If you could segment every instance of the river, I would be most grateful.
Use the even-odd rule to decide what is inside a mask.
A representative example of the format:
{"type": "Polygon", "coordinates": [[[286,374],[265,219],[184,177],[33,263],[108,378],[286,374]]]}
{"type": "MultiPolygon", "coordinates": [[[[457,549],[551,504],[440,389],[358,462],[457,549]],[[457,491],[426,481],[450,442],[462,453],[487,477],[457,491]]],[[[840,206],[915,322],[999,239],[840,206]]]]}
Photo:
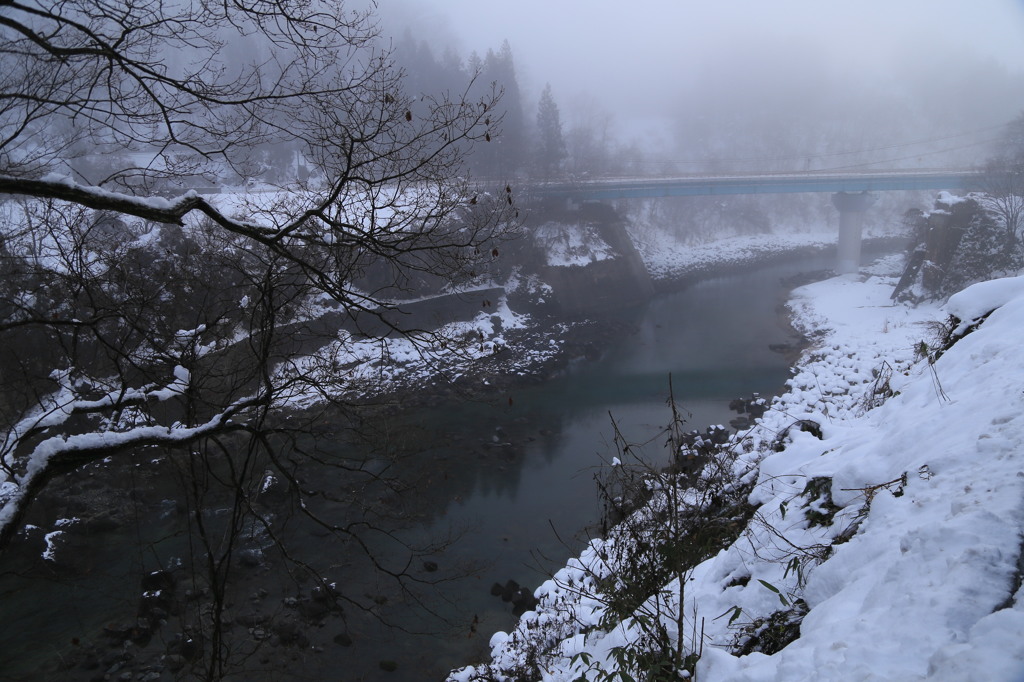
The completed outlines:
{"type": "MultiPolygon", "coordinates": [[[[449,669],[485,657],[490,634],[514,626],[511,606],[491,594],[491,585],[513,580],[532,589],[582,548],[600,513],[593,476],[613,455],[611,418],[633,443],[649,441],[670,419],[666,402],[671,374],[676,401],[693,429],[730,421],[729,400],[756,392],[770,397],[783,387],[792,357],[771,348],[798,342],[779,311],[786,294],[785,278],[832,267],[832,258],[821,257],[705,280],[623,313],[636,331],[613,342],[599,359],[580,361],[554,380],[482,401],[422,410],[391,427],[397,448],[407,454],[401,479],[411,485],[389,502],[406,521],[395,533],[412,544],[447,537],[446,548],[433,554],[420,573],[423,578],[452,580],[422,593],[427,605],[446,621],[427,616],[406,598],[372,579],[342,545],[308,527],[295,527],[295,547],[315,557],[328,574],[341,576],[339,588],[369,595],[378,601],[375,612],[425,634],[389,630],[358,608],[324,616],[320,627],[310,628],[306,648],[264,645],[235,679],[390,680],[405,682],[442,679],[449,669]]],[[[114,597],[147,560],[137,548],[126,553],[136,559],[125,561],[121,545],[136,535],[177,537],[172,519],[149,520],[81,550],[81,569],[42,577],[26,570],[0,575],[0,679],[92,679],[114,666],[103,660],[90,671],[43,672],[111,619],[131,614],[131,599],[114,597]]],[[[242,591],[252,590],[251,607],[282,618],[281,596],[296,588],[295,580],[254,570],[241,576],[242,591]]],[[[660,438],[645,448],[654,463],[667,460],[660,438]]],[[[152,665],[149,679],[174,679],[169,670],[152,665]]],[[[155,639],[170,639],[170,623],[155,639]]],[[[250,607],[235,604],[235,614],[250,607]]]]}

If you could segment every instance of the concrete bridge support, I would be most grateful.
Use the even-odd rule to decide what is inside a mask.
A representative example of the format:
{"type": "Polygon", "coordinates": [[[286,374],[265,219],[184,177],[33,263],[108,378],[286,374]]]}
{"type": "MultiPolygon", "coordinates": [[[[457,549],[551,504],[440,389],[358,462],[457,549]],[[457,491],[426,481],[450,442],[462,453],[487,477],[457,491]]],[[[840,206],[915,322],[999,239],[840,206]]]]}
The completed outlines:
{"type": "Polygon", "coordinates": [[[837,270],[839,274],[855,273],[859,269],[861,250],[861,240],[863,217],[864,213],[874,201],[874,197],[865,191],[858,193],[839,192],[832,195],[833,204],[839,212],[839,232],[837,250],[837,270]]]}

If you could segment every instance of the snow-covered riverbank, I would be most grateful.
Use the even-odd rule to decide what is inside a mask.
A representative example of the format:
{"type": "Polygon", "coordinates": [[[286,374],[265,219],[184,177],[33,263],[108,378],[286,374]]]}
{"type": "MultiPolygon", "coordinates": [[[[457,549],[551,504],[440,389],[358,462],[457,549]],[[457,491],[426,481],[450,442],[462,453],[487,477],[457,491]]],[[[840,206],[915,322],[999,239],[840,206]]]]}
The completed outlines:
{"type": "MultiPolygon", "coordinates": [[[[694,673],[701,680],[1024,680],[1024,603],[1020,572],[1021,530],[1024,525],[1024,378],[1019,341],[1024,324],[1024,279],[1001,280],[968,289],[945,306],[895,307],[889,299],[899,264],[895,258],[857,277],[835,278],[795,290],[791,304],[795,323],[816,340],[798,365],[787,391],[739,445],[717,461],[729,464],[734,490],[742,489],[751,508],[744,528],[724,548],[686,570],[682,583],[670,581],[627,619],[610,618],[615,533],[591,546],[537,591],[538,611],[524,615],[514,633],[497,633],[492,640],[493,663],[452,673],[451,680],[522,679],[524,673],[543,680],[610,679],[607,674],[658,645],[651,614],[662,620],[670,642],[683,641],[682,654],[699,653],[694,673]],[[973,331],[942,352],[937,324],[954,314],[968,322],[998,308],[973,331]]],[[[680,505],[707,503],[681,494],[680,505]]]]}
{"type": "MultiPolygon", "coordinates": [[[[307,372],[312,367],[330,367],[332,372],[343,371],[350,378],[348,398],[401,395],[404,402],[415,402],[416,395],[483,395],[517,382],[536,383],[563,369],[570,359],[598,352],[601,345],[621,331],[605,316],[561,318],[514,310],[508,298],[522,287],[547,285],[523,277],[517,270],[506,282],[489,282],[490,288],[506,290],[472,318],[445,324],[430,335],[367,340],[341,330],[338,341],[325,346],[311,356],[295,359],[292,371],[307,372]]],[[[734,237],[710,242],[697,246],[683,246],[666,237],[655,244],[641,244],[643,262],[660,289],[673,290],[738,269],[746,271],[783,259],[795,259],[835,249],[834,233],[793,233],[734,237]]],[[[318,403],[323,397],[316,393],[294,396],[297,407],[318,403]]],[[[894,235],[884,233],[885,245],[892,249],[894,235]]]]}
{"type": "MultiPolygon", "coordinates": [[[[535,281],[527,282],[517,271],[505,282],[490,282],[492,288],[504,288],[507,294],[498,297],[471,319],[448,323],[435,331],[437,339],[418,338],[358,339],[341,331],[342,340],[324,348],[314,356],[298,359],[295,364],[305,370],[308,365],[325,364],[343,369],[351,378],[349,398],[397,395],[415,403],[415,395],[483,395],[518,382],[537,383],[562,370],[569,360],[598,352],[601,345],[621,331],[605,317],[561,319],[512,309],[508,296],[525,286],[539,286],[535,281]],[[432,346],[432,342],[443,338],[444,344],[432,346]]],[[[677,290],[701,280],[752,269],[775,262],[825,253],[835,249],[835,234],[826,232],[769,234],[725,238],[698,245],[685,246],[665,237],[654,242],[637,244],[644,262],[659,291],[677,290]]],[[[906,236],[893,232],[878,232],[864,248],[892,250],[906,236]]],[[[296,396],[295,403],[300,406],[320,401],[321,395],[296,396]]]]}

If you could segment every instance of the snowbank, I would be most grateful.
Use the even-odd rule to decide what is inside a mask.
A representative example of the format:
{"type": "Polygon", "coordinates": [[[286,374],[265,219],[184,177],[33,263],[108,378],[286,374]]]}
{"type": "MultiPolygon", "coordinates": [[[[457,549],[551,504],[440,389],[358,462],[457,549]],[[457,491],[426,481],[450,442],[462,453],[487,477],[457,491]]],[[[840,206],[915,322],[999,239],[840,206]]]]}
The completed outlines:
{"type": "Polygon", "coordinates": [[[951,296],[946,306],[946,311],[966,323],[974,322],[985,315],[1011,301],[1024,295],[1024,277],[1007,277],[979,283],[951,296]]]}
{"type": "Polygon", "coordinates": [[[833,231],[811,234],[800,233],[786,234],[763,234],[731,237],[702,244],[684,244],[673,239],[662,238],[646,240],[638,235],[634,235],[638,250],[652,278],[656,280],[679,278],[692,274],[718,270],[730,265],[752,264],[771,256],[803,249],[818,249],[823,250],[835,247],[836,237],[833,231]]]}
{"type": "MultiPolygon", "coordinates": [[[[747,438],[763,446],[746,448],[733,462],[736,473],[752,483],[749,501],[757,508],[739,538],[689,571],[683,585],[669,582],[663,594],[683,594],[684,650],[701,653],[694,672],[701,681],[891,680],[1024,681],[1024,596],[1020,575],[1024,494],[1024,364],[1019,344],[1024,324],[1024,277],[985,283],[967,289],[943,308],[892,306],[889,297],[896,278],[889,272],[866,277],[844,276],[795,290],[791,305],[796,323],[816,337],[783,394],[747,438]],[[950,313],[972,320],[993,310],[986,321],[938,357],[918,355],[932,345],[935,325],[950,313]],[[800,623],[795,641],[767,647],[765,629],[773,624],[800,623]],[[794,429],[794,425],[812,423],[818,429],[794,429]]],[[[601,596],[603,541],[597,541],[538,591],[539,609],[523,617],[515,632],[492,638],[493,664],[454,672],[450,680],[514,679],[510,672],[533,664],[543,680],[601,679],[621,658],[622,647],[636,647],[642,628],[629,618],[612,628],[600,627],[607,599],[601,596]]],[[[677,641],[680,629],[668,617],[668,631],[677,641]]],[[[680,603],[669,600],[667,615],[678,614],[680,603]]]]}
{"type": "Polygon", "coordinates": [[[603,240],[594,226],[587,225],[547,222],[535,228],[533,238],[536,244],[545,255],[547,266],[562,267],[585,266],[593,262],[615,258],[617,254],[614,249],[603,240]]]}

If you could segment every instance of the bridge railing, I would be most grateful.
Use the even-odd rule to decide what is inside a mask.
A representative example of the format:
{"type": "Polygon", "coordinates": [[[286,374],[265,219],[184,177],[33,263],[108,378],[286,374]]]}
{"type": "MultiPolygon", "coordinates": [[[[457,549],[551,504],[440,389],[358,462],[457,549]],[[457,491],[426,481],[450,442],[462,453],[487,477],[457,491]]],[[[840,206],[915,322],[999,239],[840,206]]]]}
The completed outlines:
{"type": "Polygon", "coordinates": [[[655,178],[609,178],[539,183],[521,187],[528,196],[540,198],[557,198],[601,199],[769,193],[837,192],[887,191],[902,190],[966,190],[979,189],[986,172],[975,169],[949,169],[928,169],[834,172],[811,171],[801,172],[770,172],[754,174],[705,175],[691,175],[655,178]]]}

